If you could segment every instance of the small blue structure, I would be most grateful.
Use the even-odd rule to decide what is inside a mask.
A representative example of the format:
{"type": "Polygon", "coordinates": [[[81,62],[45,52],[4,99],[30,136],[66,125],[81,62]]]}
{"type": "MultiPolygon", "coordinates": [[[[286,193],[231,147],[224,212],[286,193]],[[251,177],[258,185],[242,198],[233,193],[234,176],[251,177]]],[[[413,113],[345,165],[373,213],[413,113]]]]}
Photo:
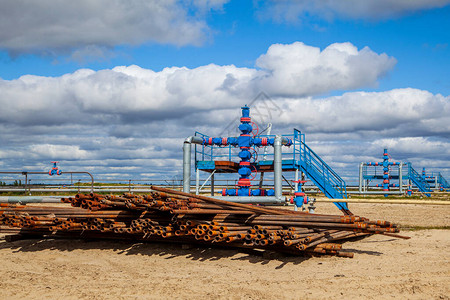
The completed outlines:
{"type": "Polygon", "coordinates": [[[58,161],[54,161],[50,162],[53,163],[53,166],[51,170],[50,169],[48,173],[50,176],[57,175],[61,175],[62,173],[62,171],[58,169],[57,165],[58,161]]]}
{"type": "Polygon", "coordinates": [[[293,182],[297,184],[297,189],[294,193],[294,196],[293,201],[296,207],[300,207],[308,203],[308,196],[304,193],[302,189],[302,185],[308,181],[304,180],[294,180],[293,182]]]}
{"type": "MultiPolygon", "coordinates": [[[[387,150],[388,149],[384,149],[383,157],[383,161],[381,162],[369,162],[365,165],[370,166],[377,166],[381,165],[383,168],[383,174],[382,179],[383,177],[383,183],[381,184],[377,184],[377,187],[382,187],[384,191],[388,192],[390,189],[390,187],[397,187],[400,185],[392,184],[390,182],[390,166],[394,166],[397,165],[397,166],[401,163],[397,162],[393,162],[389,161],[389,156],[387,150]]],[[[384,196],[388,198],[388,196],[387,192],[384,196]]]]}
{"type": "Polygon", "coordinates": [[[403,180],[408,180],[408,188],[407,195],[412,195],[411,184],[414,184],[423,194],[430,198],[431,188],[423,174],[419,174],[412,166],[411,162],[393,162],[389,161],[389,155],[386,148],[384,150],[382,162],[376,162],[360,163],[359,194],[375,194],[384,193],[385,198],[390,194],[403,194],[403,180]],[[382,180],[382,184],[375,185],[382,188],[382,192],[372,191],[367,191],[367,188],[371,180],[382,180]],[[377,173],[377,167],[382,167],[382,174],[377,173]],[[390,180],[398,180],[398,184],[392,184],[390,180]],[[399,191],[392,191],[391,187],[398,187],[399,191]],[[368,172],[368,167],[373,167],[373,172],[368,172]],[[395,169],[392,167],[398,167],[395,169]]]}
{"type": "Polygon", "coordinates": [[[425,166],[422,170],[422,176],[423,180],[427,182],[430,186],[432,188],[436,190],[443,191],[449,190],[450,186],[446,179],[442,176],[440,172],[434,173],[428,173],[427,174],[426,169],[425,166]]]}

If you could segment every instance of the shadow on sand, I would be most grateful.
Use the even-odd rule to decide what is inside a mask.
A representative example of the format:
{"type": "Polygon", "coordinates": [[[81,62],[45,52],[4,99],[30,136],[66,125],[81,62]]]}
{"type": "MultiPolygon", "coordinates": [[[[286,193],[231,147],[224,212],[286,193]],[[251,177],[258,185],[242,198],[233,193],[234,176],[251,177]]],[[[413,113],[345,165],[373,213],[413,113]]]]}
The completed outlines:
{"type": "Polygon", "coordinates": [[[260,250],[228,247],[218,245],[213,247],[205,245],[165,242],[140,242],[125,240],[105,240],[83,239],[54,239],[34,237],[31,237],[11,242],[0,241],[0,250],[9,249],[16,253],[25,252],[34,252],[50,250],[53,251],[64,251],[89,250],[93,249],[102,250],[111,250],[115,252],[119,255],[136,255],[159,256],[165,259],[172,259],[178,257],[184,257],[188,259],[201,262],[208,261],[215,261],[224,258],[228,258],[234,260],[246,261],[255,264],[267,264],[271,261],[276,261],[281,264],[275,268],[279,269],[288,264],[298,265],[311,258],[308,256],[296,256],[288,254],[275,252],[270,250],[260,250]]]}
{"type": "MultiPolygon", "coordinates": [[[[216,245],[212,246],[207,244],[202,245],[171,241],[164,242],[160,241],[144,241],[109,239],[100,239],[86,238],[82,239],[64,238],[58,238],[26,237],[26,239],[21,239],[12,242],[0,241],[0,249],[10,249],[14,252],[34,252],[47,250],[62,251],[88,250],[92,249],[105,250],[111,250],[115,252],[119,255],[136,255],[159,256],[165,259],[172,259],[178,257],[184,257],[188,259],[201,262],[206,261],[215,261],[224,258],[228,258],[232,260],[246,261],[250,263],[264,265],[274,261],[281,263],[275,269],[280,269],[289,264],[298,265],[312,257],[308,255],[301,256],[277,252],[270,250],[262,250],[241,248],[224,245],[216,245]]],[[[344,251],[376,256],[382,255],[384,253],[373,251],[362,251],[348,248],[344,251]]]]}

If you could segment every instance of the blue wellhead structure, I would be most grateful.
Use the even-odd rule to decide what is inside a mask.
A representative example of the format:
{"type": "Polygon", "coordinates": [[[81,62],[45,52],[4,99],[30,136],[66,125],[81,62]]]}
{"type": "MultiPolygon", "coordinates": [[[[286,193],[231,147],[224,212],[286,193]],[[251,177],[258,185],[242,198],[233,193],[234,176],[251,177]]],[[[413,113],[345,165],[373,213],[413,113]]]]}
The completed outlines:
{"type": "MultiPolygon", "coordinates": [[[[274,146],[275,138],[260,137],[256,137],[256,133],[252,135],[254,128],[252,127],[257,125],[251,121],[250,114],[250,108],[246,105],[240,109],[242,109],[242,115],[240,119],[241,124],[238,127],[241,132],[240,137],[203,137],[203,145],[230,146],[237,147],[241,150],[238,155],[240,159],[238,173],[240,176],[239,180],[237,184],[238,188],[234,189],[223,189],[222,194],[224,196],[274,196],[274,190],[272,189],[267,190],[261,189],[251,189],[251,178],[252,171],[256,171],[256,167],[250,164],[256,162],[256,151],[251,147],[274,146]]],[[[288,138],[285,146],[290,146],[293,144],[292,139],[288,138]]]]}
{"type": "MultiPolygon", "coordinates": [[[[242,112],[238,128],[240,132],[239,137],[210,137],[198,132],[193,136],[186,139],[184,149],[186,155],[184,162],[186,171],[183,178],[185,186],[183,187],[185,191],[189,191],[189,164],[190,148],[186,143],[195,145],[195,169],[211,173],[210,179],[214,173],[230,173],[237,172],[240,176],[235,188],[223,188],[222,197],[224,196],[237,199],[231,201],[244,201],[243,197],[255,197],[254,203],[262,196],[273,196],[277,197],[281,196],[281,172],[298,172],[302,172],[309,179],[328,197],[334,199],[343,199],[347,198],[346,182],[312,150],[305,142],[305,135],[295,128],[292,135],[264,135],[258,134],[257,125],[250,119],[250,108],[246,105],[241,108],[242,112]],[[252,188],[252,182],[258,171],[262,175],[266,172],[274,172],[274,189],[263,189],[261,180],[259,188],[252,188]],[[257,160],[257,152],[259,148],[265,148],[270,147],[274,149],[274,153],[264,153],[264,159],[257,160]],[[232,148],[239,148],[239,164],[233,163],[232,148]],[[287,147],[287,151],[281,151],[281,146],[287,147]],[[279,163],[279,172],[276,170],[279,163]]],[[[302,190],[304,182],[297,179],[293,182],[297,184],[293,200],[297,206],[302,206],[308,198],[302,190]]],[[[341,210],[348,211],[347,202],[334,202],[341,210]]]]}

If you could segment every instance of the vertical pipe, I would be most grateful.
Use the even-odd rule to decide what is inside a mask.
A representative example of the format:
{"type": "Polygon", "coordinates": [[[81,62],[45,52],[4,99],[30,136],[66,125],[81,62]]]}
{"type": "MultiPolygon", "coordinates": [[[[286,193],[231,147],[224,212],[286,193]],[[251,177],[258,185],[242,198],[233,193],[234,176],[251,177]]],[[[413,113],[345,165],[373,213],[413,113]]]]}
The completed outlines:
{"type": "MultiPolygon", "coordinates": [[[[267,146],[265,147],[264,148],[263,161],[266,161],[268,151],[268,147],[267,146]]],[[[271,133],[272,123],[268,123],[267,130],[267,134],[265,135],[270,136],[271,133]]]]}
{"type": "Polygon", "coordinates": [[[25,174],[25,194],[27,192],[28,186],[28,182],[27,173],[25,172],[24,176],[25,174]]]}
{"type": "Polygon", "coordinates": [[[214,196],[214,192],[215,186],[214,188],[215,182],[215,177],[214,173],[212,173],[211,178],[211,196],[214,196]]]}
{"type": "Polygon", "coordinates": [[[281,136],[277,135],[275,138],[274,143],[274,190],[275,196],[277,200],[281,200],[282,196],[282,166],[281,149],[282,145],[281,136]]]}
{"type": "Polygon", "coordinates": [[[359,168],[359,192],[361,195],[363,188],[362,190],[363,180],[363,168],[364,164],[365,163],[361,162],[359,168]]]}
{"type": "Polygon", "coordinates": [[[400,193],[403,194],[403,173],[402,175],[403,169],[402,171],[403,164],[401,161],[399,164],[399,185],[400,193]]]}
{"type": "Polygon", "coordinates": [[[185,141],[183,145],[183,192],[188,193],[190,193],[190,187],[191,167],[191,143],[186,141],[185,141]]]}
{"type": "MultiPolygon", "coordinates": [[[[295,176],[294,183],[295,191],[298,191],[298,186],[299,182],[298,184],[299,176],[299,169],[295,169],[295,176]]],[[[294,202],[294,210],[297,211],[298,209],[297,204],[296,206],[296,202],[294,202]]]]}
{"type": "Polygon", "coordinates": [[[260,176],[259,189],[262,189],[263,185],[264,177],[264,172],[260,172],[260,176]]]}
{"type": "Polygon", "coordinates": [[[91,193],[95,192],[94,191],[94,179],[92,174],[88,172],[83,172],[86,173],[91,177],[91,193]]]}
{"type": "Polygon", "coordinates": [[[196,190],[196,195],[200,194],[199,193],[199,189],[200,175],[199,170],[200,169],[196,168],[196,187],[195,192],[196,190]]]}

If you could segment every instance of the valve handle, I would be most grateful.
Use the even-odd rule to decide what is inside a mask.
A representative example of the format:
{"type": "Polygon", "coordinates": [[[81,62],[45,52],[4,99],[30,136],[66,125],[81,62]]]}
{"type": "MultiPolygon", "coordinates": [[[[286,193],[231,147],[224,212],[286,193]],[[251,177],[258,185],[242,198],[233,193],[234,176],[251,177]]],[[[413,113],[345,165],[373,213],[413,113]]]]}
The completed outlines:
{"type": "Polygon", "coordinates": [[[251,182],[253,180],[254,180],[258,172],[255,166],[256,165],[251,165],[251,166],[254,170],[254,172],[252,170],[252,175],[254,173],[254,175],[250,177],[251,182]]]}
{"type": "Polygon", "coordinates": [[[255,163],[257,161],[258,155],[258,154],[255,148],[249,148],[248,151],[251,152],[252,158],[251,156],[252,161],[250,162],[255,163]]]}
{"type": "Polygon", "coordinates": [[[256,137],[259,133],[259,127],[256,123],[252,121],[251,123],[252,127],[252,130],[253,137],[256,137]],[[253,133],[255,130],[256,128],[256,133],[253,133]]]}

